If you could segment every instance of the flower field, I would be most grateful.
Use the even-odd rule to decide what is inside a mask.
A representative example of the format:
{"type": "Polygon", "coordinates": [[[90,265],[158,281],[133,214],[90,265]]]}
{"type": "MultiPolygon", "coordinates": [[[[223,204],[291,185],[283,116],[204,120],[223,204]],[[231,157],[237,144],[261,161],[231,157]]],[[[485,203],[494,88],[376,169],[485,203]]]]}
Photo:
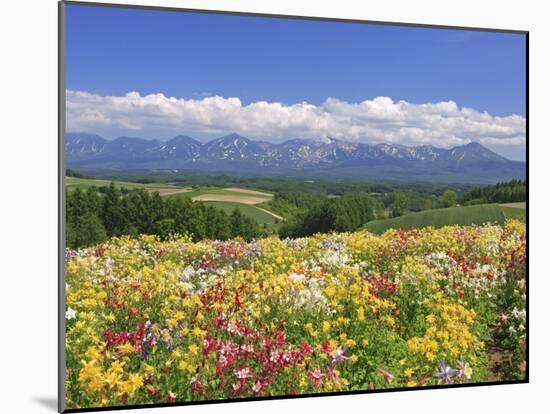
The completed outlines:
{"type": "Polygon", "coordinates": [[[320,235],[297,239],[266,238],[248,243],[240,240],[194,242],[185,237],[160,241],[152,236],[114,238],[105,244],[66,253],[66,346],[67,350],[66,401],[68,408],[173,402],[389,388],[524,379],[526,370],[525,357],[526,282],[525,223],[509,220],[502,226],[493,225],[400,231],[391,230],[380,236],[365,232],[320,235]]]}

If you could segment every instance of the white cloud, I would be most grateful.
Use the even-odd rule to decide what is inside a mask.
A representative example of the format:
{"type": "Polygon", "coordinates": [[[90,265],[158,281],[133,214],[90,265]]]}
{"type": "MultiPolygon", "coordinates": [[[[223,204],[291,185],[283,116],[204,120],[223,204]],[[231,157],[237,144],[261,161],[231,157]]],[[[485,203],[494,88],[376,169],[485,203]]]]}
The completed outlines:
{"type": "Polygon", "coordinates": [[[388,97],[380,97],[358,103],[345,102],[335,98],[328,98],[319,106],[305,102],[289,105],[283,103],[260,101],[243,105],[239,98],[231,97],[210,96],[199,99],[182,99],[159,94],[141,95],[137,92],[130,92],[122,96],[106,96],[80,91],[67,92],[67,127],[69,131],[93,131],[99,129],[158,130],[177,130],[183,133],[220,133],[236,132],[252,138],[319,138],[332,137],[358,141],[399,143],[407,145],[429,144],[446,147],[477,141],[486,144],[525,145],[526,122],[524,117],[517,115],[502,117],[496,116],[470,108],[460,107],[453,101],[421,104],[415,104],[404,101],[394,101],[388,97]]]}

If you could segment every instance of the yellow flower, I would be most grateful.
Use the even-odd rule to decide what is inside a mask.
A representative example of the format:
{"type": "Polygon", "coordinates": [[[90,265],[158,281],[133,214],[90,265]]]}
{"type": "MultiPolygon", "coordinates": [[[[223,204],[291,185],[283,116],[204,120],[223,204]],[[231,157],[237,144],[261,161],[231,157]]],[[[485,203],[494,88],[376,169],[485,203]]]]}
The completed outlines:
{"type": "Polygon", "coordinates": [[[363,307],[362,306],[357,309],[357,320],[360,321],[364,321],[365,319],[365,312],[363,307]]]}
{"type": "Polygon", "coordinates": [[[187,370],[189,368],[189,364],[184,360],[181,360],[178,365],[178,368],[181,370],[187,370]]]}

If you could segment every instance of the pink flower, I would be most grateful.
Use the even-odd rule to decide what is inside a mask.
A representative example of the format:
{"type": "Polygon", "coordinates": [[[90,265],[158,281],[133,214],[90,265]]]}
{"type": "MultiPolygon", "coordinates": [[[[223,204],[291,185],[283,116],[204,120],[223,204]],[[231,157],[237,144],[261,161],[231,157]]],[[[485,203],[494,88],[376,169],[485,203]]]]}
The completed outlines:
{"type": "Polygon", "coordinates": [[[216,371],[217,375],[220,375],[223,371],[224,369],[230,365],[228,360],[224,355],[220,355],[219,359],[216,365],[216,371]]]}
{"type": "Polygon", "coordinates": [[[286,351],[282,353],[282,358],[281,358],[284,363],[286,363],[290,362],[291,358],[291,356],[290,352],[286,351]]]}
{"type": "Polygon", "coordinates": [[[273,363],[277,363],[279,360],[279,353],[276,351],[271,351],[269,359],[269,361],[273,363]]]}
{"type": "Polygon", "coordinates": [[[254,348],[252,345],[248,344],[245,344],[241,345],[240,349],[243,354],[248,355],[252,354],[254,352],[254,348]]]}
{"type": "Polygon", "coordinates": [[[319,387],[322,385],[323,379],[325,376],[325,374],[321,372],[319,368],[317,368],[317,369],[309,374],[310,381],[317,387],[319,387]]]}
{"type": "Polygon", "coordinates": [[[257,381],[253,386],[252,388],[253,392],[258,393],[260,393],[261,392],[263,387],[261,382],[259,381],[257,381]]]}
{"type": "Polygon", "coordinates": [[[220,353],[223,355],[231,355],[233,352],[233,346],[232,342],[224,342],[220,348],[220,353]]]}
{"type": "Polygon", "coordinates": [[[238,379],[242,380],[246,380],[246,379],[251,377],[252,375],[252,373],[249,368],[241,368],[243,369],[235,370],[235,375],[236,375],[238,379]]]}
{"type": "Polygon", "coordinates": [[[233,321],[229,321],[227,324],[226,329],[226,331],[232,334],[235,334],[240,335],[239,329],[237,324],[233,321]]]}

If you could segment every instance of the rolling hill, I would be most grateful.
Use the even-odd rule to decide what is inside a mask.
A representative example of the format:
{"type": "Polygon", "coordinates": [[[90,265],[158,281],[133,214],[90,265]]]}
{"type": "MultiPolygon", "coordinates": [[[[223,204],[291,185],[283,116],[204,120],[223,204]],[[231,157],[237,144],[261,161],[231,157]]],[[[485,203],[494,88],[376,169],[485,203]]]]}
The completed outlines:
{"type": "Polygon", "coordinates": [[[377,234],[381,234],[390,229],[404,229],[421,228],[431,226],[437,228],[449,225],[460,225],[483,224],[489,222],[502,224],[506,218],[513,218],[525,220],[525,209],[502,206],[497,204],[484,204],[478,205],[437,209],[411,213],[399,217],[373,221],[366,224],[361,229],[377,234]]]}

